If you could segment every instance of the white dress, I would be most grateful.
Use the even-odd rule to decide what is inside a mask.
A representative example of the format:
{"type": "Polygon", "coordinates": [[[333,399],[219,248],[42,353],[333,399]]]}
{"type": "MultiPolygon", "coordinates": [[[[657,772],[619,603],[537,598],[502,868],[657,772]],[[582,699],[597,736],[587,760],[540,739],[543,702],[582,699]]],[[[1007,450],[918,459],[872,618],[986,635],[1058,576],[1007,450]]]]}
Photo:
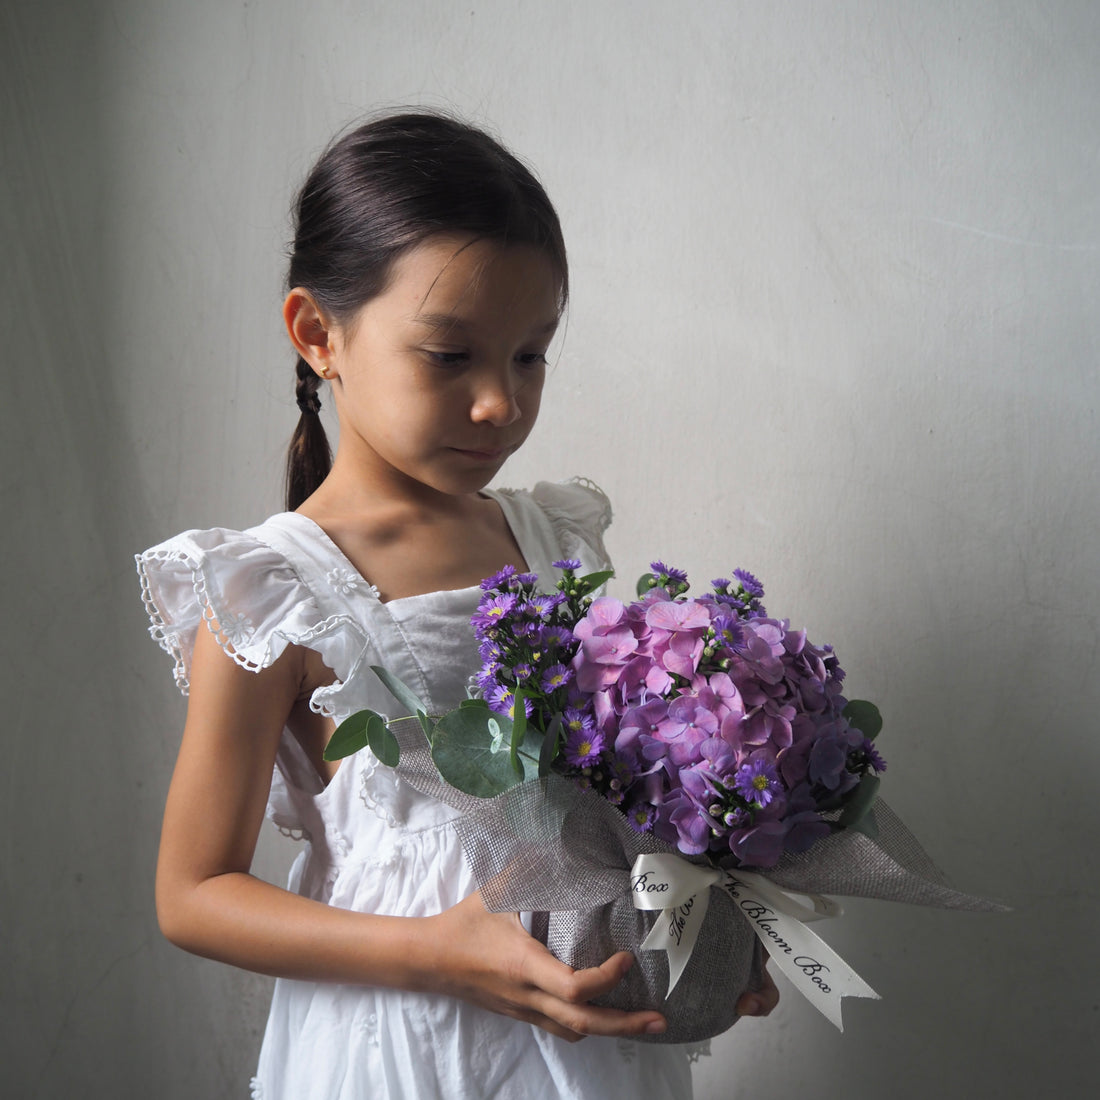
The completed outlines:
{"type": "MultiPolygon", "coordinates": [[[[282,513],[245,532],[218,529],[185,532],[137,557],[154,638],[176,659],[176,680],[185,692],[195,635],[204,618],[217,620],[238,662],[252,669],[269,666],[290,643],[316,649],[338,679],[313,693],[311,707],[337,720],[366,707],[397,718],[400,708],[368,667],[379,664],[402,678],[436,714],[458,705],[479,659],[469,619],[481,595],[478,588],[429,593],[385,602],[317,525],[297,513],[282,513]]],[[[592,1037],[572,1045],[533,1027],[454,999],[379,988],[279,979],[276,986],[252,1092],[253,1100],[428,1100],[440,1098],[519,1100],[622,1097],[679,1100],[691,1096],[690,1053],[683,1047],[592,1037]]],[[[453,810],[412,790],[366,749],[345,760],[326,787],[290,732],[283,731],[267,813],[279,828],[306,841],[291,870],[288,889],[332,905],[370,913],[419,916],[441,912],[472,892],[475,885],[452,827],[453,810]]],[[[486,491],[499,503],[530,570],[548,580],[558,574],[550,563],[564,557],[580,558],[586,571],[608,567],[601,536],[611,517],[604,494],[582,482],[540,483],[530,491],[486,491]]]]}

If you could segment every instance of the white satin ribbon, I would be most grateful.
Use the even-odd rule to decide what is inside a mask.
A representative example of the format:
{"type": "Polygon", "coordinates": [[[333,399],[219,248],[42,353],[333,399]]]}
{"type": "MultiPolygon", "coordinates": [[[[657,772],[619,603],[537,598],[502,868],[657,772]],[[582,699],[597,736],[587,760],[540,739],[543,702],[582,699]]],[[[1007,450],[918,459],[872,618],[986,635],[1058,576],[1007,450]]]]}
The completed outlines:
{"type": "Polygon", "coordinates": [[[641,947],[645,950],[664,950],[669,957],[669,995],[681,977],[694,950],[709,903],[709,887],[720,887],[733,899],[777,965],[803,995],[842,1032],[841,998],[851,996],[879,999],[877,993],[821,939],[804,926],[807,922],[841,914],[841,908],[832,898],[786,892],[760,874],[738,870],[729,872],[699,866],[670,854],[644,854],[637,857],[631,872],[632,899],[637,910],[661,910],[661,915],[641,947]]]}

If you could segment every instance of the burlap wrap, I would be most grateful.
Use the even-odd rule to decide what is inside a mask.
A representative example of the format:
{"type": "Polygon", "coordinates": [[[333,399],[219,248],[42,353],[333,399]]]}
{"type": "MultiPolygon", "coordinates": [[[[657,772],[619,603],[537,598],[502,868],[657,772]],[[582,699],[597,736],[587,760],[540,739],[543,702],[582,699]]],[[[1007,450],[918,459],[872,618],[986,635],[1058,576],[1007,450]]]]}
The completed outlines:
{"type": "MultiPolygon", "coordinates": [[[[560,960],[577,969],[597,965],[618,950],[630,950],[638,960],[622,983],[599,1003],[622,1009],[658,1009],[667,1017],[668,1031],[645,1041],[672,1043],[698,1042],[728,1030],[737,1019],[736,1002],[743,991],[759,988],[763,951],[753,930],[726,892],[714,888],[696,948],[680,981],[667,1000],[668,970],[666,953],[639,949],[660,914],[635,910],[630,889],[630,870],[637,855],[648,852],[681,853],[651,836],[635,833],[622,813],[597,794],[557,775],[522,783],[492,799],[470,796],[443,782],[432,763],[426,738],[415,719],[390,723],[401,747],[400,777],[412,787],[463,812],[454,824],[488,910],[533,912],[533,931],[560,960]]],[[[911,833],[880,799],[873,807],[879,834],[875,840],[851,829],[833,833],[802,855],[786,855],[766,876],[782,888],[803,893],[856,896],[972,911],[999,911],[1004,906],[952,890],[911,833]]],[[[704,857],[691,857],[691,862],[712,866],[704,857]]]]}

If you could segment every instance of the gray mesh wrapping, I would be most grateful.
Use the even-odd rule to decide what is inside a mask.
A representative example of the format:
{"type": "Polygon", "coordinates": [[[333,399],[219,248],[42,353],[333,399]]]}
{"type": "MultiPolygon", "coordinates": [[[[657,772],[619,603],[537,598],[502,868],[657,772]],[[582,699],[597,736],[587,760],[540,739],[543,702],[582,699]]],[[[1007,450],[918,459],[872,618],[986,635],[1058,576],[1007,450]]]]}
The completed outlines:
{"type": "MultiPolygon", "coordinates": [[[[630,870],[638,854],[662,852],[687,857],[652,836],[634,833],[625,816],[601,796],[557,775],[522,783],[490,800],[468,795],[444,783],[433,765],[426,739],[416,721],[390,723],[402,749],[399,775],[414,788],[463,812],[454,824],[488,910],[534,912],[533,931],[557,957],[575,969],[598,965],[619,949],[633,952],[637,961],[620,984],[598,1003],[629,1010],[657,1009],[667,1017],[668,1031],[644,1040],[671,1043],[698,1042],[724,1032],[736,1022],[735,1004],[743,991],[760,988],[763,951],[752,928],[725,891],[711,889],[708,909],[693,956],[675,989],[667,998],[668,973],[666,953],[639,949],[660,914],[635,910],[630,890],[630,870]]],[[[786,855],[766,876],[782,888],[805,893],[856,896],[972,911],[999,911],[1004,906],[952,890],[917,841],[880,799],[873,810],[880,835],[874,840],[852,829],[835,832],[801,855],[786,855]]],[[[706,857],[690,857],[692,862],[710,866],[706,857]]]]}

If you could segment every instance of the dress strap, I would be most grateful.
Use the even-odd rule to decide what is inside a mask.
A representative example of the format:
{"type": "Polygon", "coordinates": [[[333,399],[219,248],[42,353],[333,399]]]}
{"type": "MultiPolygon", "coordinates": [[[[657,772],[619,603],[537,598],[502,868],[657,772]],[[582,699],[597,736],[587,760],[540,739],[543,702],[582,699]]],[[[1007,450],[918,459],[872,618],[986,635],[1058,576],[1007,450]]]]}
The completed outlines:
{"type": "Polygon", "coordinates": [[[376,588],[363,578],[319,525],[299,513],[285,512],[274,516],[246,532],[284,557],[310,591],[324,616],[350,614],[368,623],[380,604],[379,594],[376,588]]]}

